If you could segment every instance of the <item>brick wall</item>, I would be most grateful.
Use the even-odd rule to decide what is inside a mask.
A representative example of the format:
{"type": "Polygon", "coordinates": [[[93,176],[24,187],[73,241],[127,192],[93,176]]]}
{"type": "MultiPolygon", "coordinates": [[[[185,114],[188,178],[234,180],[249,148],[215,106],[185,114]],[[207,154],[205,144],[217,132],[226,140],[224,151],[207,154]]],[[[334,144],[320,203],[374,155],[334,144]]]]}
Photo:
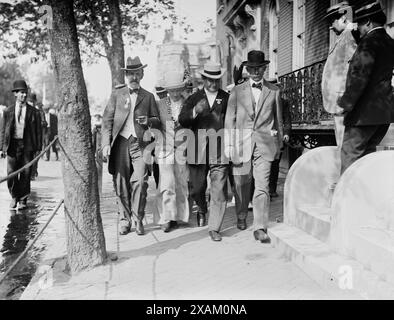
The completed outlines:
{"type": "Polygon", "coordinates": [[[283,75],[292,71],[292,48],[293,26],[293,4],[288,2],[287,0],[280,0],[280,5],[279,22],[278,26],[279,30],[278,57],[278,76],[283,75]]]}

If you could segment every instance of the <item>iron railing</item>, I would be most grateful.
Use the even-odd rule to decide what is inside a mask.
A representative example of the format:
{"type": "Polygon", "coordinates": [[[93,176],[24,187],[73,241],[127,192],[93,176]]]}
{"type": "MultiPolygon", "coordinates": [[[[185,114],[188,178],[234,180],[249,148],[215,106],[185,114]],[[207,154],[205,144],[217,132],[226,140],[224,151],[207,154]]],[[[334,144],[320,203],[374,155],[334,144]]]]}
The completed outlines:
{"type": "Polygon", "coordinates": [[[323,60],[281,76],[279,78],[283,91],[283,97],[288,100],[291,109],[292,123],[295,124],[321,124],[322,121],[332,120],[332,115],[326,112],[323,107],[321,87],[322,76],[325,60],[323,60]]]}

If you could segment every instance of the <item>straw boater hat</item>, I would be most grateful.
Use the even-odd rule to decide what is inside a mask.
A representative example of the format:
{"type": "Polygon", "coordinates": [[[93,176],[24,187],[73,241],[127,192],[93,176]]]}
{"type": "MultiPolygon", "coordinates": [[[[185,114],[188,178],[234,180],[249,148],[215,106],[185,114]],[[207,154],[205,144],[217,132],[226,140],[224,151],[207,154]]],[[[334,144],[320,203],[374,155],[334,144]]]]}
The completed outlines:
{"type": "Polygon", "coordinates": [[[333,19],[336,17],[341,16],[347,13],[347,12],[351,10],[351,6],[349,5],[348,1],[344,1],[330,7],[327,9],[327,13],[324,17],[324,19],[333,19]]]}
{"type": "Polygon", "coordinates": [[[126,63],[126,67],[120,69],[127,71],[134,71],[145,68],[147,65],[148,64],[143,65],[141,62],[139,57],[138,56],[131,58],[132,57],[128,57],[126,63]]]}
{"type": "Polygon", "coordinates": [[[354,20],[355,22],[360,20],[361,19],[374,16],[374,15],[381,14],[379,15],[383,14],[384,15],[383,9],[381,6],[380,2],[375,2],[368,5],[362,7],[355,11],[355,16],[354,20]]]}
{"type": "Polygon", "coordinates": [[[205,64],[204,67],[203,71],[200,71],[200,74],[208,78],[215,79],[219,79],[223,76],[226,71],[226,69],[220,67],[222,66],[219,63],[209,62],[205,64]]]}
{"type": "Polygon", "coordinates": [[[185,87],[186,83],[183,78],[183,73],[174,71],[169,71],[171,72],[166,73],[163,80],[163,86],[165,90],[180,89],[185,87]]]}
{"type": "Polygon", "coordinates": [[[269,64],[270,62],[269,60],[265,60],[265,56],[263,52],[259,50],[253,50],[249,52],[248,51],[247,60],[245,64],[246,67],[258,67],[269,64]]]}

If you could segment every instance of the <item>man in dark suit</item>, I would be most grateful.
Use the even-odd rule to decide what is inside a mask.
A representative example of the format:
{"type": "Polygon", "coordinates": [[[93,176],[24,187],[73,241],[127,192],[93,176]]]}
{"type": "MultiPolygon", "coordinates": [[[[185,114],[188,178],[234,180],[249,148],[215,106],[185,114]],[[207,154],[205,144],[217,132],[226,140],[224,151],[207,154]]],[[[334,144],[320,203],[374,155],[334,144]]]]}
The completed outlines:
{"type": "Polygon", "coordinates": [[[197,220],[199,226],[204,226],[206,219],[207,207],[207,203],[205,195],[207,187],[207,175],[210,171],[210,199],[208,227],[210,236],[213,241],[221,241],[220,229],[223,219],[226,206],[225,188],[229,167],[222,151],[223,147],[223,138],[224,120],[229,94],[219,88],[221,78],[224,74],[225,70],[221,68],[220,64],[212,63],[207,63],[201,73],[204,84],[204,88],[191,95],[185,102],[178,119],[181,126],[192,129],[194,136],[194,144],[189,145],[187,151],[187,160],[189,167],[190,192],[191,196],[198,206],[197,220]],[[209,135],[210,132],[215,134],[209,137],[200,133],[206,133],[209,135]],[[214,148],[216,142],[216,148],[214,148]]]}
{"type": "Polygon", "coordinates": [[[386,17],[378,1],[361,8],[355,12],[355,17],[361,37],[360,42],[350,62],[344,95],[338,99],[338,106],[343,108],[345,131],[343,145],[341,151],[341,174],[353,163],[360,158],[376,150],[377,145],[381,142],[388,130],[390,123],[394,122],[394,96],[391,81],[394,65],[394,41],[387,33],[383,27],[386,21],[386,17]]]}
{"type": "MultiPolygon", "coordinates": [[[[58,133],[58,119],[56,115],[50,111],[50,105],[45,105],[44,110],[45,118],[47,125],[44,131],[44,136],[45,146],[49,145],[49,144],[55,137],[58,133]]],[[[52,151],[55,153],[56,159],[57,162],[59,160],[58,155],[58,153],[56,145],[56,141],[52,146],[52,151]]],[[[50,149],[48,149],[46,153],[46,157],[45,160],[48,161],[50,160],[50,149]]]]}
{"type": "Polygon", "coordinates": [[[102,143],[104,157],[109,157],[109,173],[113,175],[119,213],[121,218],[120,223],[120,234],[124,235],[130,232],[132,217],[136,223],[136,232],[139,236],[144,234],[144,229],[142,221],[145,215],[145,210],[148,182],[148,165],[143,157],[146,146],[150,143],[152,135],[148,128],[160,128],[159,115],[155,99],[153,94],[140,87],[140,82],[144,75],[143,69],[148,65],[143,65],[138,57],[132,58],[128,57],[125,72],[127,84],[117,86],[113,91],[103,116],[102,143]]]}
{"type": "MultiPolygon", "coordinates": [[[[40,127],[41,123],[39,115],[34,107],[26,103],[28,90],[27,83],[23,80],[18,80],[13,83],[13,90],[16,100],[15,105],[8,108],[4,111],[3,125],[0,132],[0,154],[2,157],[7,156],[7,175],[11,174],[24,166],[33,159],[35,152],[41,150],[41,132],[40,127]]],[[[19,209],[23,209],[27,207],[27,198],[30,193],[30,176],[31,167],[24,170],[18,175],[8,180],[8,188],[12,198],[10,209],[15,210],[19,201],[19,209]]]]}

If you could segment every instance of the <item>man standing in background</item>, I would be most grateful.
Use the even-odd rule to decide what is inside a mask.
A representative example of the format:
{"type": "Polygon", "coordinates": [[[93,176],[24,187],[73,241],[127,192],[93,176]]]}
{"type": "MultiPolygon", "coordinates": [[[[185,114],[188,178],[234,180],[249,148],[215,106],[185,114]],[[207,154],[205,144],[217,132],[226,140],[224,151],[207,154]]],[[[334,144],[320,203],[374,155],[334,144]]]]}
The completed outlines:
{"type": "Polygon", "coordinates": [[[336,34],[337,38],[333,46],[330,48],[326,62],[324,66],[322,77],[322,90],[323,106],[326,111],[334,115],[334,127],[337,146],[341,147],[344,133],[344,129],[342,109],[337,105],[337,99],[345,90],[346,78],[349,66],[349,62],[353,55],[357,47],[356,38],[358,38],[357,33],[355,32],[353,23],[348,18],[351,12],[351,8],[346,0],[329,8],[325,17],[332,31],[336,34]]]}
{"type": "MultiPolygon", "coordinates": [[[[44,137],[45,141],[45,146],[48,146],[50,143],[58,133],[58,119],[55,113],[50,112],[50,106],[48,105],[44,106],[44,110],[45,118],[47,125],[45,129],[45,133],[44,137]]],[[[59,160],[58,155],[57,147],[56,146],[56,141],[52,146],[52,151],[55,153],[56,159],[57,162],[59,160]]],[[[50,148],[46,151],[46,156],[45,161],[49,161],[50,159],[50,148]]]]}
{"type": "Polygon", "coordinates": [[[353,57],[350,62],[344,94],[338,100],[338,106],[343,109],[345,129],[344,138],[341,150],[341,174],[357,160],[374,151],[387,133],[390,123],[394,123],[394,95],[391,83],[394,66],[394,40],[389,36],[384,28],[387,19],[378,1],[361,8],[355,12],[355,20],[358,24],[361,40],[353,57]]]}

